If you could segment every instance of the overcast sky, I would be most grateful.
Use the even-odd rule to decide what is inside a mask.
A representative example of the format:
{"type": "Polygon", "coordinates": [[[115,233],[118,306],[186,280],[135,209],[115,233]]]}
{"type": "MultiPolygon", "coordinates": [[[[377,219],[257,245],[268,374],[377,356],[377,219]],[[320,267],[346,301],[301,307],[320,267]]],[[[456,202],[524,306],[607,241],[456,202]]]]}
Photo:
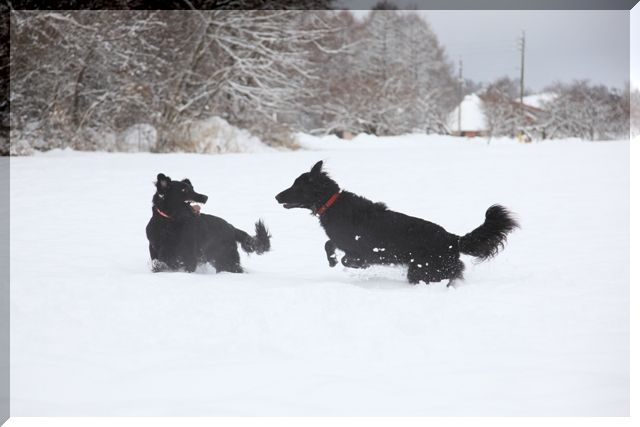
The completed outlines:
{"type": "MultiPolygon", "coordinates": [[[[520,67],[520,54],[518,48],[518,41],[524,29],[526,36],[525,65],[525,86],[536,91],[555,81],[570,81],[576,79],[586,79],[611,86],[622,87],[629,78],[629,56],[630,50],[629,11],[497,11],[493,10],[467,11],[420,10],[419,14],[427,20],[448,52],[449,58],[457,64],[462,59],[464,76],[477,81],[487,82],[504,75],[519,79],[520,67]]],[[[353,11],[357,17],[363,18],[369,11],[353,11]]]]}
{"type": "Polygon", "coordinates": [[[636,88],[640,89],[640,3],[631,10],[631,44],[630,48],[631,54],[631,82],[636,88]]]}

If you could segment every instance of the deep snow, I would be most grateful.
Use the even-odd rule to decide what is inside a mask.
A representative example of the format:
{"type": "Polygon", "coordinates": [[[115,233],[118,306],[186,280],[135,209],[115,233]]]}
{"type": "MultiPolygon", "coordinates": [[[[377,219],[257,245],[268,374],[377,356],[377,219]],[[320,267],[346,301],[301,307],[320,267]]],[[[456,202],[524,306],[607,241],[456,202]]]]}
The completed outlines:
{"type": "Polygon", "coordinates": [[[629,415],[629,142],[552,141],[532,144],[415,135],[395,138],[359,137],[350,142],[301,136],[309,150],[226,155],[81,153],[61,151],[11,160],[11,416],[109,415],[629,415]],[[322,247],[326,238],[316,218],[301,210],[286,210],[275,203],[274,195],[320,158],[342,187],[388,204],[390,208],[437,222],[453,233],[464,234],[481,223],[487,206],[500,201],[519,215],[523,228],[511,235],[506,250],[493,260],[479,265],[467,258],[466,282],[452,290],[442,284],[412,286],[405,282],[403,268],[378,268],[362,271],[328,267],[322,247]],[[196,273],[150,273],[144,228],[149,218],[154,176],[160,171],[174,178],[189,177],[198,191],[210,196],[202,211],[216,214],[249,232],[258,216],[264,218],[273,235],[273,251],[261,256],[242,256],[247,275],[215,274],[203,267],[196,273]]]}

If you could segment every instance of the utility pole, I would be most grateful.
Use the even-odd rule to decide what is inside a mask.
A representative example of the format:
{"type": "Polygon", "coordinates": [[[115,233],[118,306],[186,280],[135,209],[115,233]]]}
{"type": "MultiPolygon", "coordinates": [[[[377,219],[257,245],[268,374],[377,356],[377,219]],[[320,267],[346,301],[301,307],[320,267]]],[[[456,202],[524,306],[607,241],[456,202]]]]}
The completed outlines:
{"type": "Polygon", "coordinates": [[[460,103],[458,107],[458,136],[461,136],[461,108],[463,100],[463,65],[461,57],[459,60],[459,95],[460,103]]]}
{"type": "Polygon", "coordinates": [[[523,29],[522,36],[520,42],[521,62],[520,77],[520,102],[521,106],[523,105],[524,87],[524,76],[525,54],[525,32],[523,29]]]}
{"type": "MultiPolygon", "coordinates": [[[[523,99],[524,95],[524,75],[525,53],[525,32],[526,31],[522,30],[522,36],[520,42],[521,59],[520,80],[520,122],[519,126],[524,128],[525,124],[525,115],[523,99]]],[[[523,131],[524,130],[520,129],[517,134],[523,137],[523,131]]]]}

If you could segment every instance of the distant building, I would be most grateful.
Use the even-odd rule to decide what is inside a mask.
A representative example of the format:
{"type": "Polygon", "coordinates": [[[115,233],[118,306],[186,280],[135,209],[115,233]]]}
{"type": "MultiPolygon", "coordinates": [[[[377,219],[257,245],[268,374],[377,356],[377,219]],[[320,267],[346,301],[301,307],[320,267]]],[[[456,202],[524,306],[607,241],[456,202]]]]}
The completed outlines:
{"type": "Polygon", "coordinates": [[[462,102],[449,114],[447,124],[450,130],[450,135],[471,137],[482,136],[486,136],[488,132],[482,105],[483,105],[482,99],[478,95],[474,93],[465,96],[462,102]],[[460,117],[460,122],[457,121],[460,117]]]}
{"type": "MultiPolygon", "coordinates": [[[[484,102],[481,96],[474,93],[465,96],[462,102],[449,114],[447,122],[450,135],[472,137],[488,136],[489,131],[484,108],[484,102]]],[[[542,93],[524,97],[522,106],[519,100],[506,100],[506,105],[510,106],[515,115],[521,111],[524,115],[524,126],[517,130],[518,135],[511,135],[512,137],[519,136],[525,136],[530,139],[543,139],[547,136],[544,129],[548,112],[544,109],[544,104],[553,100],[557,95],[553,93],[542,93]]]]}
{"type": "MultiPolygon", "coordinates": [[[[524,96],[522,108],[524,109],[525,119],[525,126],[521,129],[521,133],[532,139],[546,139],[547,135],[547,128],[549,120],[549,114],[546,108],[545,104],[552,101],[557,98],[558,94],[551,92],[542,93],[524,96]]],[[[518,99],[515,103],[518,107],[521,106],[518,99]]]]}

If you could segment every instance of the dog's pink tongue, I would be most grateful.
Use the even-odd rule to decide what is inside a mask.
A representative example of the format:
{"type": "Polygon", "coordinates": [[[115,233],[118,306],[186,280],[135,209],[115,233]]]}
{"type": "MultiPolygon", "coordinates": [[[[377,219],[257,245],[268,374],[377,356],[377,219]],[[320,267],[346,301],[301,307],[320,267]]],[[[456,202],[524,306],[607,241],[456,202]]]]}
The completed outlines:
{"type": "Polygon", "coordinates": [[[191,207],[195,213],[199,214],[201,209],[201,206],[196,204],[192,204],[194,205],[191,205],[191,207]]]}

